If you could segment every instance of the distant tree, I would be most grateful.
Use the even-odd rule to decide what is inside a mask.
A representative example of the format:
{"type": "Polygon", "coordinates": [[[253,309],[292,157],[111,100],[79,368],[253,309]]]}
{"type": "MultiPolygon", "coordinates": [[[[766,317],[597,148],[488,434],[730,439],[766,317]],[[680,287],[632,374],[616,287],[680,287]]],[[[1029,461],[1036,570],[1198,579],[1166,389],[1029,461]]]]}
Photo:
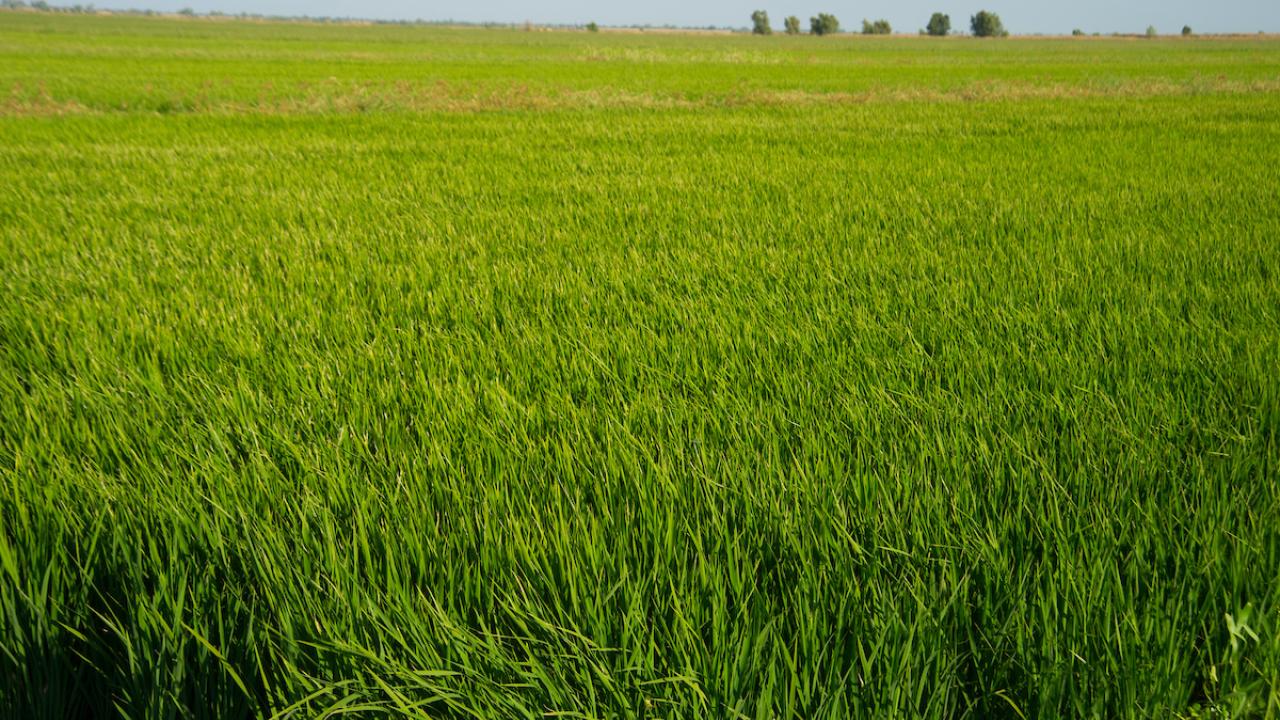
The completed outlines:
{"type": "Polygon", "coordinates": [[[819,36],[838,33],[840,29],[838,20],[834,15],[826,13],[821,13],[817,16],[810,19],[811,33],[819,36]]]}
{"type": "Polygon", "coordinates": [[[185,16],[194,16],[195,12],[192,8],[188,7],[184,7],[178,11],[178,14],[185,16]]]}
{"type": "Polygon", "coordinates": [[[1083,36],[1086,34],[1081,29],[1077,28],[1072,31],[1072,36],[1077,37],[1083,36]]]}
{"type": "Polygon", "coordinates": [[[1183,37],[1189,37],[1194,34],[1192,29],[1189,25],[1185,25],[1182,29],[1181,33],[1183,37]]]}
{"type": "Polygon", "coordinates": [[[793,15],[788,17],[784,21],[784,26],[786,34],[791,35],[796,35],[801,33],[801,23],[799,18],[793,15]]]}
{"type": "Polygon", "coordinates": [[[599,27],[596,22],[592,21],[586,25],[586,29],[588,32],[597,33],[599,32],[599,27]]]}
{"type": "Polygon", "coordinates": [[[752,33],[758,35],[771,35],[773,31],[770,22],[767,12],[763,10],[757,10],[751,14],[752,26],[752,33]]]}
{"type": "Polygon", "coordinates": [[[1154,25],[1150,25],[1147,29],[1145,34],[1147,38],[1155,38],[1158,36],[1158,32],[1154,25]]]}
{"type": "Polygon", "coordinates": [[[862,25],[862,33],[865,35],[887,35],[892,33],[892,29],[890,24],[887,20],[881,19],[873,22],[864,19],[862,25]]]}
{"type": "Polygon", "coordinates": [[[936,37],[943,37],[949,35],[951,28],[951,21],[949,15],[938,12],[934,12],[926,27],[927,34],[936,37]]]}
{"type": "Polygon", "coordinates": [[[836,16],[829,13],[818,13],[818,18],[809,18],[809,31],[816,35],[836,35],[840,30],[840,20],[836,20],[836,16]]]}
{"type": "Polygon", "coordinates": [[[998,15],[992,12],[983,10],[971,17],[971,29],[974,36],[981,37],[1003,37],[1008,35],[998,15]]]}
{"type": "Polygon", "coordinates": [[[33,0],[30,5],[33,9],[41,11],[47,11],[51,9],[50,6],[46,0],[33,0]]]}

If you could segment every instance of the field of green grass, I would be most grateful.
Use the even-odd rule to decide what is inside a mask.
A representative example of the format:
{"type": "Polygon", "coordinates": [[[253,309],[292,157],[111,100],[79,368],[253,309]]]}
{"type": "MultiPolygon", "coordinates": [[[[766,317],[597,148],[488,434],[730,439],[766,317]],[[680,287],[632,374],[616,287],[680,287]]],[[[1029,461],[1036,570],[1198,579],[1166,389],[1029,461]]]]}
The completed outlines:
{"type": "Polygon", "coordinates": [[[0,717],[861,718],[1280,718],[1280,41],[1267,39],[947,39],[633,34],[269,23],[0,12],[0,717]]]}

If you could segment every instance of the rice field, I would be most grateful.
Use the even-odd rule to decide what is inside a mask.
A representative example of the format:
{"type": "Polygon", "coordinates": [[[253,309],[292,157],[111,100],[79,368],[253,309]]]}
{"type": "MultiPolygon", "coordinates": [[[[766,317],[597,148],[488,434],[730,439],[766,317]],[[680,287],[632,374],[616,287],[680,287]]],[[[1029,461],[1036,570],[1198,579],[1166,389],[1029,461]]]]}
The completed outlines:
{"type": "Polygon", "coordinates": [[[1280,41],[1270,38],[1000,40],[553,32],[62,15],[0,11],[0,717],[853,718],[1280,718],[1280,41]]]}

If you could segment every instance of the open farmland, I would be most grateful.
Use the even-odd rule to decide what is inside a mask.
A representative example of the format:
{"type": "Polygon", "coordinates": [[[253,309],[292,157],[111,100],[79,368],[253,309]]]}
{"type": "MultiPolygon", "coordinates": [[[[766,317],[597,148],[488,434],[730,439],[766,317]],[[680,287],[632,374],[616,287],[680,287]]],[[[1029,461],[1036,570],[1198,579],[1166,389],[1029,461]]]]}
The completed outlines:
{"type": "Polygon", "coordinates": [[[4,12],[0,14],[0,717],[123,717],[840,718],[1278,717],[1280,698],[1280,41],[1269,39],[931,39],[590,33],[103,17],[4,12]]]}

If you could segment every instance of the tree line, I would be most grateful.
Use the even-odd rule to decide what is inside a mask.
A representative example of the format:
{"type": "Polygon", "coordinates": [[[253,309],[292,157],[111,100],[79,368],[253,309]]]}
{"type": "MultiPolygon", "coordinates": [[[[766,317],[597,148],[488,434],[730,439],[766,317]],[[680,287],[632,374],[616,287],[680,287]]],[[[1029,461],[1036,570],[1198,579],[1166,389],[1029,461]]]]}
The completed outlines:
{"type": "MultiPolygon", "coordinates": [[[[971,33],[978,37],[1003,37],[1008,35],[999,16],[995,13],[983,10],[972,16],[970,20],[971,33]]],[[[820,13],[810,18],[809,33],[819,36],[840,33],[840,22],[833,14],[820,13]]],[[[922,34],[938,37],[950,35],[952,28],[950,16],[943,13],[933,13],[922,34]]],[[[862,33],[868,35],[888,35],[893,33],[891,24],[886,19],[872,20],[864,19],[862,23],[862,33]]],[[[773,31],[767,11],[755,10],[751,16],[753,33],[759,35],[772,35],[773,31]]],[[[801,35],[801,22],[799,17],[792,15],[784,19],[784,28],[786,35],[801,35]]]]}
{"type": "MultiPolygon", "coordinates": [[[[518,26],[512,23],[490,22],[471,22],[452,20],[395,20],[352,17],[268,15],[244,12],[229,14],[214,10],[205,14],[209,17],[223,17],[244,19],[330,23],[362,22],[383,25],[470,25],[488,28],[509,28],[518,26]]],[[[0,10],[27,10],[58,13],[87,14],[109,13],[146,16],[172,14],[195,17],[200,14],[187,6],[175,11],[158,11],[150,9],[118,8],[103,12],[93,4],[53,5],[47,0],[0,0],[0,10]]],[[[978,37],[1003,37],[1008,35],[998,15],[988,11],[981,11],[970,18],[971,34],[978,37]]],[[[943,38],[952,33],[951,16],[935,11],[919,34],[943,38]]],[[[832,14],[820,13],[810,19],[809,33],[815,35],[837,34],[841,31],[839,20],[832,14]]],[[[753,34],[770,36],[773,32],[767,11],[757,10],[751,14],[753,34]]],[[[861,33],[868,35],[888,35],[893,33],[891,23],[883,19],[873,21],[863,19],[861,33]]],[[[802,34],[801,19],[793,15],[784,19],[784,32],[789,35],[802,34]]],[[[589,22],[584,25],[541,25],[537,28],[578,28],[597,33],[602,27],[595,22],[589,22]]],[[[1146,28],[1145,37],[1156,38],[1161,36],[1154,26],[1146,28]]],[[[1183,26],[1180,33],[1184,37],[1194,37],[1195,33],[1190,26],[1183,26]]],[[[1089,34],[1076,27],[1070,34],[1080,38],[1089,34]]],[[[654,27],[650,25],[632,25],[624,27],[643,29],[654,27]]],[[[709,25],[706,30],[732,29],[709,25]]],[[[676,25],[663,25],[663,29],[681,29],[676,25]]],[[[527,21],[523,26],[526,30],[535,27],[527,21]]],[[[1134,37],[1121,33],[1109,33],[1114,36],[1134,37]]],[[[1093,37],[1104,33],[1092,32],[1093,37]]]]}

